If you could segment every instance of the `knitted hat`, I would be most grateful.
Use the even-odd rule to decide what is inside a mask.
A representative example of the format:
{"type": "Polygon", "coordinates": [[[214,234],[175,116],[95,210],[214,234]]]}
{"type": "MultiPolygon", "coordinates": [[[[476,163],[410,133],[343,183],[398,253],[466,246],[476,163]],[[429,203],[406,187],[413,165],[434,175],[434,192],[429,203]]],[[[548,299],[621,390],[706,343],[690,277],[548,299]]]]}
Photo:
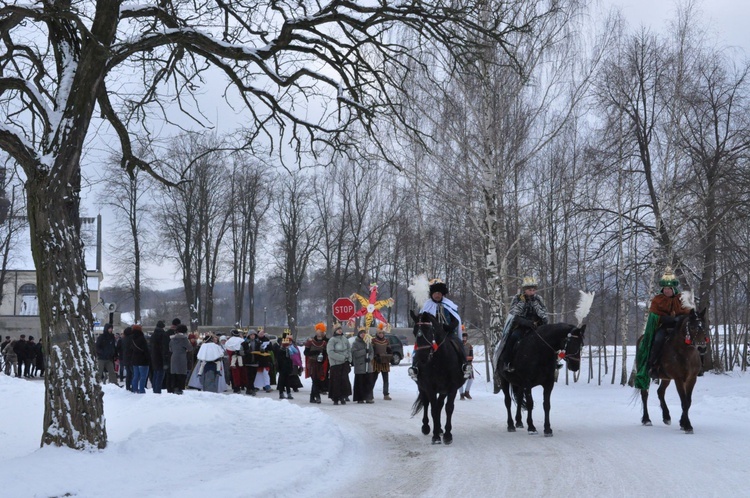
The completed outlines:
{"type": "Polygon", "coordinates": [[[538,288],[539,286],[538,282],[536,278],[531,276],[527,276],[523,278],[523,279],[521,287],[523,291],[524,290],[530,288],[538,288]]]}
{"type": "Polygon", "coordinates": [[[439,292],[444,295],[448,295],[448,289],[446,284],[441,280],[437,278],[430,280],[429,291],[430,295],[434,294],[435,292],[439,292]]]}
{"type": "Polygon", "coordinates": [[[327,327],[325,323],[321,322],[318,323],[314,326],[316,333],[319,332],[325,334],[327,327]]]}
{"type": "Polygon", "coordinates": [[[669,287],[675,289],[679,286],[679,282],[671,267],[672,266],[667,266],[664,273],[659,281],[659,286],[662,288],[669,287]]]}

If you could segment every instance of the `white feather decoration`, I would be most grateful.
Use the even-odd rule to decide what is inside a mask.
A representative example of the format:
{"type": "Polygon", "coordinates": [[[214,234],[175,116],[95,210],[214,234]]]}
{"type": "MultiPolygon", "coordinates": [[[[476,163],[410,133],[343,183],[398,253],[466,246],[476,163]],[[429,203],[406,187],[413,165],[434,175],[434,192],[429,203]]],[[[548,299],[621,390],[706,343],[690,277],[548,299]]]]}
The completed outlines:
{"type": "Polygon", "coordinates": [[[407,288],[420,309],[421,309],[430,297],[429,292],[429,280],[425,274],[416,275],[412,280],[412,284],[407,288]]]}
{"type": "Polygon", "coordinates": [[[589,313],[595,294],[594,292],[589,293],[579,290],[580,295],[578,304],[575,313],[575,317],[578,323],[577,326],[580,327],[583,321],[589,313]]]}
{"type": "Polygon", "coordinates": [[[695,309],[694,294],[690,291],[685,291],[680,293],[680,297],[683,307],[690,309],[695,309]]]}

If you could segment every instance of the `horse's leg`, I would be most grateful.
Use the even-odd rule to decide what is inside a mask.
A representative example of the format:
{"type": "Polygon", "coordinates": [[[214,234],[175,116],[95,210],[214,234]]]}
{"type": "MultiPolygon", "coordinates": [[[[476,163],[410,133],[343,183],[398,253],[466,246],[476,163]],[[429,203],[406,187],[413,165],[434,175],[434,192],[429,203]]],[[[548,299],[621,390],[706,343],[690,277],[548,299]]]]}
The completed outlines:
{"type": "Polygon", "coordinates": [[[447,445],[452,443],[452,416],[454,409],[455,400],[457,389],[452,389],[447,396],[445,407],[446,416],[445,431],[442,437],[443,443],[447,445]]]}
{"type": "Polygon", "coordinates": [[[532,398],[531,388],[528,388],[523,391],[526,399],[527,419],[528,434],[533,435],[538,433],[533,422],[532,415],[534,405],[533,396],[532,398]]]}
{"type": "Polygon", "coordinates": [[[516,401],[516,405],[515,428],[523,428],[524,426],[522,419],[522,413],[523,399],[524,393],[521,387],[514,387],[514,394],[516,401]]]}
{"type": "Polygon", "coordinates": [[[681,401],[682,409],[682,414],[680,420],[680,428],[687,434],[693,434],[693,428],[689,419],[688,414],[692,401],[692,394],[697,378],[695,377],[691,377],[682,382],[675,380],[675,384],[677,388],[681,401]]]}
{"type": "Polygon", "coordinates": [[[648,413],[647,402],[649,394],[648,389],[640,389],[642,404],[643,413],[641,423],[645,426],[653,426],[651,421],[648,413]]]}
{"type": "Polygon", "coordinates": [[[444,395],[433,395],[431,398],[431,402],[432,406],[431,409],[433,425],[433,429],[432,444],[440,444],[442,431],[441,422],[441,415],[444,399],[444,395]]]}
{"type": "Polygon", "coordinates": [[[506,380],[502,380],[501,386],[504,396],[504,401],[506,409],[507,415],[507,432],[515,432],[515,428],[512,416],[511,407],[511,402],[510,387],[506,380]]]}
{"type": "MultiPolygon", "coordinates": [[[[670,413],[665,400],[665,392],[671,381],[668,379],[661,379],[659,387],[657,390],[658,397],[660,402],[660,406],[662,411],[662,415],[664,424],[669,425],[671,424],[671,418],[670,413]]],[[[678,391],[679,393],[679,386],[678,391]]]]}
{"type": "Polygon", "coordinates": [[[430,412],[430,404],[429,397],[421,390],[419,394],[422,398],[423,406],[423,410],[422,425],[421,430],[424,435],[428,435],[430,432],[429,418],[430,412]]]}
{"type": "Polygon", "coordinates": [[[550,423],[549,414],[551,405],[550,401],[552,388],[553,388],[554,384],[550,382],[549,384],[543,386],[543,407],[545,419],[544,424],[544,436],[549,437],[553,436],[553,432],[551,428],[550,423]]]}

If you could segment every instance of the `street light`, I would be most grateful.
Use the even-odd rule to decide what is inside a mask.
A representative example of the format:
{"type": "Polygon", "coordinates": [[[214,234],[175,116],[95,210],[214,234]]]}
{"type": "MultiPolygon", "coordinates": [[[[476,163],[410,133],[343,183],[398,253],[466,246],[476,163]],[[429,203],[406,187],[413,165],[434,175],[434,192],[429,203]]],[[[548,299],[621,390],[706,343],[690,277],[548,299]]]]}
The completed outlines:
{"type": "Polygon", "coordinates": [[[264,314],[263,328],[264,330],[266,329],[267,313],[267,306],[264,306],[264,310],[263,308],[264,314]]]}

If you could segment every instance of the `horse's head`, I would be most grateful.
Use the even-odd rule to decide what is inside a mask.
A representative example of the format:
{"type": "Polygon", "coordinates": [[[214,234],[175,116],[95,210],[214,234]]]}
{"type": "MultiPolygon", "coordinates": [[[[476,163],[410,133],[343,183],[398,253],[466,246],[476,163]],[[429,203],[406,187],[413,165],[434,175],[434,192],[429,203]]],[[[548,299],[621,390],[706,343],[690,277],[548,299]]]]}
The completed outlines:
{"type": "Polygon", "coordinates": [[[566,362],[569,369],[574,372],[578,371],[580,368],[581,354],[584,342],[584,337],[586,325],[573,328],[566,336],[563,343],[564,359],[566,362]]]}
{"type": "Polygon", "coordinates": [[[430,313],[424,312],[418,315],[411,312],[411,316],[415,323],[413,331],[415,338],[415,343],[417,347],[431,346],[434,344],[440,344],[444,340],[446,333],[443,325],[430,313]]]}
{"type": "Polygon", "coordinates": [[[697,313],[693,308],[684,320],[682,329],[684,329],[684,339],[686,344],[695,346],[699,353],[702,355],[706,353],[710,339],[705,326],[705,318],[706,308],[697,313]]]}

